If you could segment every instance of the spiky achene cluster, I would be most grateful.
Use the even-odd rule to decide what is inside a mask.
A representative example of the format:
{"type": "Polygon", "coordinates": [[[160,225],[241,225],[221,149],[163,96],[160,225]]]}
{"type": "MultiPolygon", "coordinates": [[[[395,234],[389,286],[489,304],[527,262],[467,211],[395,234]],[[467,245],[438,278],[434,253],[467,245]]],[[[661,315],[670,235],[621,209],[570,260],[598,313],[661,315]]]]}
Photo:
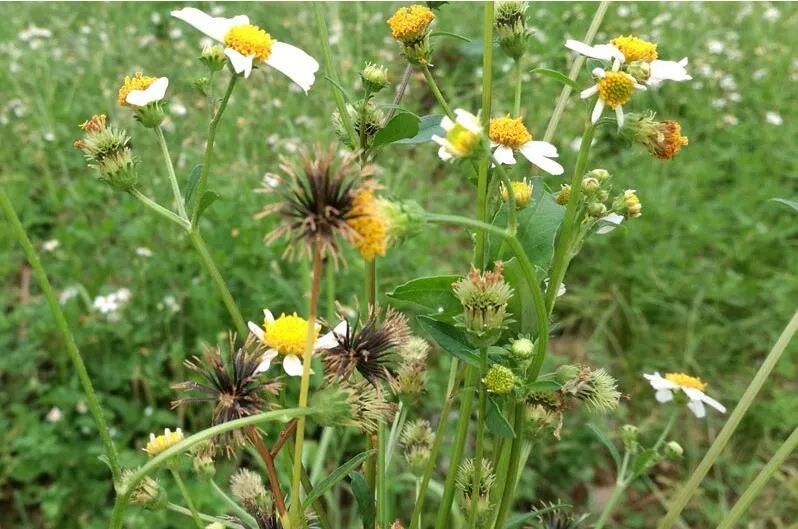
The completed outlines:
{"type": "MultiPolygon", "coordinates": [[[[266,400],[266,394],[275,394],[281,389],[281,383],[263,380],[257,371],[260,361],[260,352],[257,341],[251,334],[241,348],[235,348],[234,337],[230,336],[229,345],[232,354],[230,370],[224,365],[220,347],[206,349],[202,359],[195,357],[184,362],[185,366],[202,377],[202,382],[188,381],[172,385],[175,390],[189,393],[189,396],[179,398],[172,403],[173,408],[187,403],[206,402],[214,404],[213,417],[212,422],[216,425],[260,413],[269,406],[266,400]]],[[[225,446],[228,455],[247,440],[241,429],[223,434],[221,445],[225,446]]]]}
{"type": "Polygon", "coordinates": [[[503,280],[503,262],[497,261],[494,265],[494,270],[481,272],[476,269],[472,269],[468,276],[453,284],[454,293],[464,307],[465,327],[471,331],[480,332],[501,328],[503,325],[507,303],[513,295],[513,288],[503,280]]]}
{"type": "Polygon", "coordinates": [[[107,116],[103,114],[95,115],[79,126],[85,133],[84,137],[74,142],[74,147],[82,151],[89,166],[97,171],[100,180],[117,189],[126,191],[134,187],[138,180],[136,168],[137,162],[133,154],[130,136],[123,130],[108,124],[107,116]]]}

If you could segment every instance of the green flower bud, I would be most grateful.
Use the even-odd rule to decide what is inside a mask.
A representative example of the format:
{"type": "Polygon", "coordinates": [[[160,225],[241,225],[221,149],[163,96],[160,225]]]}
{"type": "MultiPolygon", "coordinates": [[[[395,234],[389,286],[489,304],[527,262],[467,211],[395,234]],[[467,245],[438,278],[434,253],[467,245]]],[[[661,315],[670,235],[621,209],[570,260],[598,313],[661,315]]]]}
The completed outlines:
{"type": "Polygon", "coordinates": [[[636,452],[639,447],[639,444],[637,440],[639,435],[639,431],[637,427],[631,424],[627,424],[622,427],[621,432],[621,436],[625,447],[628,451],[633,453],[636,452]]]}
{"type": "Polygon", "coordinates": [[[408,463],[411,473],[421,476],[428,465],[431,454],[431,448],[434,441],[434,434],[428,421],[424,420],[418,420],[407,423],[400,438],[404,451],[404,455],[408,463]]]}
{"type": "Polygon", "coordinates": [[[651,67],[649,62],[642,60],[634,61],[626,65],[626,70],[631,76],[635,78],[638,83],[645,83],[649,79],[651,72],[651,67]]]}
{"type": "Polygon", "coordinates": [[[608,211],[607,207],[603,203],[595,202],[588,205],[588,213],[591,217],[598,218],[604,217],[608,211]]]}
{"type": "Polygon", "coordinates": [[[581,186],[584,193],[590,195],[594,194],[599,190],[601,186],[600,182],[596,178],[587,176],[583,178],[581,186]]]}
{"type": "Polygon", "coordinates": [[[609,180],[611,175],[607,170],[603,169],[594,169],[588,172],[586,176],[591,177],[596,179],[600,182],[603,183],[609,180]]]}
{"type": "Polygon", "coordinates": [[[678,442],[674,441],[669,441],[664,448],[664,452],[665,456],[669,458],[674,460],[682,458],[684,454],[684,451],[682,447],[678,442]]]}
{"type": "Polygon", "coordinates": [[[210,95],[210,79],[207,77],[199,77],[193,81],[193,85],[197,88],[202,95],[206,97],[210,95]]]}
{"type": "Polygon", "coordinates": [[[562,184],[560,192],[556,195],[556,203],[560,205],[567,205],[570,199],[571,191],[571,186],[567,184],[562,184]]]}
{"type": "Polygon", "coordinates": [[[513,356],[520,360],[526,359],[532,356],[534,352],[534,342],[528,338],[520,338],[513,341],[511,345],[510,350],[513,356]]]}
{"type": "Polygon", "coordinates": [[[134,114],[134,118],[147,128],[155,128],[161,125],[161,124],[165,118],[165,113],[162,101],[157,101],[141,107],[137,107],[134,114]]]}
{"type": "Polygon", "coordinates": [[[523,56],[526,51],[529,33],[526,26],[525,13],[528,6],[528,2],[509,0],[509,1],[496,2],[494,12],[494,25],[501,49],[510,57],[516,60],[523,56]]]}
{"type": "Polygon", "coordinates": [[[210,72],[215,72],[224,68],[227,62],[227,58],[225,55],[223,46],[217,44],[217,45],[208,46],[203,49],[199,60],[204,63],[210,72]]]}
{"type": "Polygon", "coordinates": [[[367,63],[360,74],[364,87],[369,93],[374,93],[378,92],[388,85],[387,69],[385,66],[367,63]]]}
{"type": "Polygon", "coordinates": [[[490,367],[483,380],[483,382],[489,392],[500,394],[506,394],[512,391],[516,383],[516,377],[512,371],[508,368],[499,364],[495,364],[490,367]]]}

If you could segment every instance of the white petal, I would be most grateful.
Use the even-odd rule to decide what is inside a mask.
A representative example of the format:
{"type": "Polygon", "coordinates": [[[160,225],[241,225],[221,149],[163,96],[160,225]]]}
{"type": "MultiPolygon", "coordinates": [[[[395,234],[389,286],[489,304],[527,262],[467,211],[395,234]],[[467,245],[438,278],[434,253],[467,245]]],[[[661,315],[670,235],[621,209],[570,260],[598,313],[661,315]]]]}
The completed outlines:
{"type": "Polygon", "coordinates": [[[512,148],[507,146],[501,145],[496,148],[493,154],[495,160],[501,164],[510,165],[517,163],[514,157],[512,148]]]}
{"type": "Polygon", "coordinates": [[[306,92],[308,91],[315,81],[315,75],[319,68],[319,63],[312,57],[304,51],[292,45],[281,42],[276,42],[272,45],[271,54],[265,62],[285,75],[306,92]]]}
{"type": "Polygon", "coordinates": [[[600,118],[603,112],[605,105],[604,101],[600,98],[598,98],[594,107],[591,118],[592,123],[595,124],[600,118]]]}
{"type": "Polygon", "coordinates": [[[617,105],[614,110],[615,111],[617,124],[619,129],[623,126],[624,120],[624,114],[623,110],[622,105],[617,105]]]}
{"type": "Polygon", "coordinates": [[[337,324],[336,327],[329,332],[317,339],[314,345],[314,350],[322,350],[334,348],[340,344],[336,336],[343,336],[347,333],[348,322],[345,320],[337,324]]]}
{"type": "MultiPolygon", "coordinates": [[[[603,222],[596,231],[596,233],[601,235],[606,234],[611,232],[618,226],[622,223],[625,217],[616,213],[611,213],[603,217],[598,220],[603,222]]],[[[675,388],[679,386],[674,385],[675,388]]],[[[652,384],[653,387],[653,381],[652,384]]]]}
{"type": "Polygon", "coordinates": [[[149,87],[144,90],[134,90],[128,93],[126,100],[127,103],[135,106],[142,107],[154,102],[162,100],[168,87],[169,81],[167,77],[160,77],[153,82],[149,87]]]}
{"type": "Polygon", "coordinates": [[[614,58],[620,61],[624,60],[623,54],[614,46],[606,44],[600,44],[591,46],[579,41],[570,39],[566,41],[565,46],[570,49],[587,57],[608,61],[614,58]]]}
{"type": "Polygon", "coordinates": [[[267,371],[269,368],[272,360],[277,356],[278,352],[274,349],[269,349],[262,355],[260,363],[255,371],[256,375],[258,373],[267,371]]]}
{"type": "Polygon", "coordinates": [[[290,376],[302,376],[303,372],[303,365],[301,361],[298,356],[294,355],[286,355],[283,361],[283,367],[286,373],[290,376]]]}
{"type": "Polygon", "coordinates": [[[593,96],[594,95],[598,92],[598,85],[594,85],[580,92],[580,98],[585,99],[586,99],[593,96]]]}
{"type": "Polygon", "coordinates": [[[251,333],[257,337],[259,341],[264,342],[265,338],[265,333],[263,329],[252,321],[248,321],[248,327],[251,333]]]}
{"type": "Polygon", "coordinates": [[[189,7],[178,10],[171,11],[171,15],[187,23],[208,36],[220,42],[224,42],[224,37],[231,28],[236,26],[248,24],[250,19],[244,15],[240,15],[232,18],[214,17],[198,9],[192,7],[189,7]]]}
{"type": "Polygon", "coordinates": [[[673,392],[668,389],[660,389],[655,392],[655,398],[658,402],[663,403],[669,402],[669,401],[673,400],[673,392]]]}
{"type": "Polygon", "coordinates": [[[440,125],[444,130],[448,132],[449,131],[454,127],[454,123],[448,116],[444,116],[441,121],[440,125]]]}
{"type": "Polygon", "coordinates": [[[269,324],[273,323],[275,321],[275,317],[274,317],[272,312],[268,309],[264,309],[263,313],[264,315],[264,321],[269,324]]]}
{"type": "Polygon", "coordinates": [[[548,157],[558,157],[558,151],[556,146],[548,142],[542,141],[530,141],[523,145],[522,150],[528,146],[534,149],[535,154],[537,154],[548,157]]]}
{"type": "Polygon", "coordinates": [[[722,413],[726,413],[726,407],[720,403],[716,400],[704,394],[702,401],[712,407],[718,411],[722,413]]]}
{"type": "Polygon", "coordinates": [[[701,418],[705,417],[706,413],[705,408],[701,400],[691,400],[687,405],[690,410],[694,413],[697,418],[701,418]]]}
{"type": "Polygon", "coordinates": [[[686,57],[679,61],[671,61],[655,60],[650,63],[650,76],[646,84],[656,86],[667,80],[681,82],[693,79],[686,71],[685,66],[689,63],[686,57]]]}
{"type": "Polygon", "coordinates": [[[551,175],[558,176],[564,174],[564,167],[554,160],[551,159],[544,156],[536,155],[529,156],[522,150],[525,156],[530,162],[551,175]]]}
{"type": "MultiPolygon", "coordinates": [[[[644,376],[655,390],[668,389],[668,390],[675,389],[680,389],[679,385],[672,382],[663,377],[657,372],[653,374],[644,374],[644,376]]],[[[622,216],[615,214],[611,214],[601,220],[606,220],[610,222],[618,221],[614,223],[620,224],[623,219],[622,216]],[[621,218],[619,219],[613,218],[612,220],[608,219],[614,215],[621,218]]]]}
{"type": "Polygon", "coordinates": [[[475,134],[480,134],[482,131],[482,126],[477,116],[463,109],[455,109],[454,113],[456,117],[456,122],[475,134]]]}
{"type": "Polygon", "coordinates": [[[708,396],[700,390],[693,388],[682,388],[685,394],[689,397],[691,401],[700,401],[709,405],[724,414],[727,408],[714,399],[708,396]]]}
{"type": "Polygon", "coordinates": [[[597,67],[591,71],[591,72],[594,77],[603,78],[606,76],[606,72],[603,68],[597,67]]]}
{"type": "Polygon", "coordinates": [[[444,161],[450,161],[453,157],[445,147],[441,146],[438,151],[438,155],[441,160],[444,161]]]}
{"type": "Polygon", "coordinates": [[[254,56],[245,56],[236,50],[229,48],[225,48],[224,53],[229,58],[235,72],[239,74],[243,73],[246,79],[250,76],[253,66],[254,56]]]}

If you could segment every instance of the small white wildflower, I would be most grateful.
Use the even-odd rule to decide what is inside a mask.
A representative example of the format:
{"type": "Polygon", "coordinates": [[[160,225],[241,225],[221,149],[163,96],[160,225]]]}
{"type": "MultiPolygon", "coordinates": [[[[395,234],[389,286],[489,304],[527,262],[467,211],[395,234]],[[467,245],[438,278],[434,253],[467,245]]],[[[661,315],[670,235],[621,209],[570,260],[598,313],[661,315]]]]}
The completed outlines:
{"type": "Polygon", "coordinates": [[[153,254],[152,250],[146,247],[138,247],[135,251],[136,255],[142,257],[148,258],[153,256],[153,254]]]}
{"type": "Polygon", "coordinates": [[[56,239],[52,239],[50,240],[44,241],[41,246],[42,250],[47,252],[51,252],[55,250],[60,246],[60,242],[56,239]]]}
{"type": "Polygon", "coordinates": [[[688,407],[698,418],[703,418],[706,414],[704,403],[724,414],[727,409],[716,400],[703,393],[707,385],[699,378],[682,373],[667,373],[664,377],[656,372],[652,374],[643,374],[656,392],[655,397],[658,402],[665,403],[673,400],[675,391],[680,391],[689,398],[688,407]]]}
{"type": "Polygon", "coordinates": [[[63,417],[62,411],[57,407],[52,407],[46,415],[46,420],[51,423],[55,423],[60,421],[63,417]]]}
{"type": "Polygon", "coordinates": [[[783,125],[783,119],[778,113],[771,111],[767,111],[765,117],[767,123],[772,125],[779,126],[783,125]]]}

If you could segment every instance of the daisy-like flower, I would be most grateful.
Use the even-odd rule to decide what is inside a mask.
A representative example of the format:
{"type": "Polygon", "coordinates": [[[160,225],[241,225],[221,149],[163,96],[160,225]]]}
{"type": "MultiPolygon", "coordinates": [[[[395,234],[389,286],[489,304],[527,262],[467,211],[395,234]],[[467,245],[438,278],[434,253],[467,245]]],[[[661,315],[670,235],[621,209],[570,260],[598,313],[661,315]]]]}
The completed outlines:
{"type": "Polygon", "coordinates": [[[595,68],[592,73],[597,79],[596,84],[580,93],[582,100],[598,94],[591,118],[592,123],[597,123],[603,112],[606,105],[615,111],[618,128],[622,127],[624,122],[623,104],[627,103],[631,98],[635,90],[646,90],[645,86],[638,83],[634,77],[627,73],[620,71],[621,62],[615,61],[610,72],[600,68],[595,68]]]}
{"type": "Polygon", "coordinates": [[[665,403],[673,400],[675,391],[681,391],[688,399],[688,408],[699,418],[703,418],[706,414],[704,403],[724,414],[727,409],[716,400],[703,393],[708,385],[699,378],[691,376],[684,373],[666,373],[664,377],[656,372],[652,374],[643,374],[655,391],[655,397],[658,402],[665,403]]]}
{"type": "Polygon", "coordinates": [[[160,101],[164,98],[169,82],[168,78],[164,77],[157,78],[149,76],[144,76],[142,72],[138,72],[131,76],[126,76],[118,91],[118,102],[121,106],[144,107],[150,104],[160,101]]]}
{"type": "Polygon", "coordinates": [[[184,439],[183,431],[178,427],[173,433],[169,428],[165,428],[164,434],[156,436],[156,435],[150,432],[149,440],[144,450],[149,456],[155,456],[161,453],[175,445],[184,439]]]}
{"type": "MultiPolygon", "coordinates": [[[[263,328],[251,321],[248,324],[249,330],[267,349],[260,358],[260,362],[255,371],[260,373],[268,370],[273,360],[279,355],[283,356],[283,368],[288,376],[301,376],[303,371],[302,356],[304,352],[309,322],[295,313],[290,315],[282,314],[276,319],[270,310],[264,309],[264,319],[263,328]]],[[[314,344],[312,353],[330,344],[329,338],[317,340],[321,325],[314,322],[313,338],[314,344]]]]}
{"type": "Polygon", "coordinates": [[[521,117],[515,118],[506,117],[490,119],[488,135],[491,142],[491,147],[495,148],[493,155],[497,162],[503,164],[515,164],[516,162],[513,152],[517,150],[528,160],[533,164],[552,175],[562,175],[565,169],[558,163],[550,158],[558,157],[557,147],[547,142],[533,140],[521,117]]]}
{"type": "Polygon", "coordinates": [[[263,29],[250,23],[249,17],[241,15],[230,18],[212,16],[198,9],[190,7],[172,11],[172,16],[184,21],[209,37],[225,45],[224,52],[236,73],[249,77],[255,62],[264,63],[281,72],[307,92],[315,81],[315,74],[319,68],[318,62],[304,51],[292,45],[278,41],[263,29]]]}
{"type": "Polygon", "coordinates": [[[463,109],[454,109],[455,121],[446,116],[441,120],[440,125],[446,133],[445,137],[433,135],[431,139],[440,146],[438,153],[439,157],[445,161],[468,158],[477,152],[482,141],[484,133],[482,126],[478,117],[463,109]]]}

